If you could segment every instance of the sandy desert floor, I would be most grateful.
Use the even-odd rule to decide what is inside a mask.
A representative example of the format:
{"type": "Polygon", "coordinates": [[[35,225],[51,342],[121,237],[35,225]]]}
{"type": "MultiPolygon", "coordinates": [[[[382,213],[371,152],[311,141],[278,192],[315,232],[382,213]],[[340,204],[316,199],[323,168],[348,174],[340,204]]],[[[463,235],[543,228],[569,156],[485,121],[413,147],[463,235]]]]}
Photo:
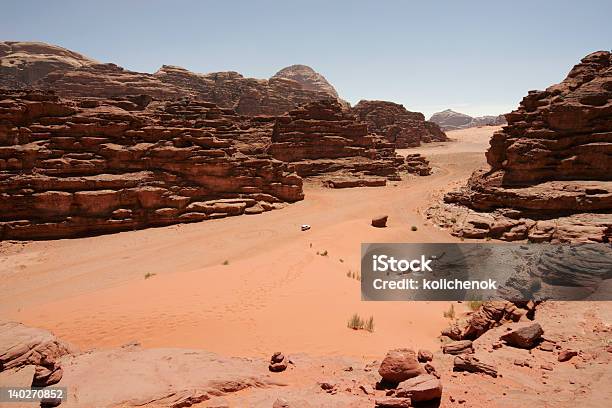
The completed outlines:
{"type": "Polygon", "coordinates": [[[428,223],[421,215],[425,208],[445,191],[464,182],[473,170],[485,164],[484,152],[495,127],[485,127],[449,132],[452,142],[433,144],[400,152],[420,152],[431,160],[435,173],[427,177],[410,177],[382,188],[326,189],[312,184],[305,187],[306,199],[282,209],[254,216],[244,216],[80,239],[0,244],[0,317],[51,330],[58,336],[84,349],[113,347],[137,340],[146,348],[159,347],[199,348],[225,355],[246,356],[268,356],[275,350],[323,355],[340,355],[370,358],[395,347],[435,347],[440,330],[448,324],[442,313],[450,307],[448,302],[360,302],[360,281],[346,275],[359,272],[360,243],[365,242],[454,242],[456,238],[428,223]],[[345,324],[353,313],[375,318],[374,333],[349,330],[345,324]],[[371,218],[379,214],[389,214],[388,228],[377,229],[370,226],[371,218]],[[300,224],[312,225],[312,230],[301,232],[300,224]],[[317,255],[326,250],[327,256],[317,255]]]}

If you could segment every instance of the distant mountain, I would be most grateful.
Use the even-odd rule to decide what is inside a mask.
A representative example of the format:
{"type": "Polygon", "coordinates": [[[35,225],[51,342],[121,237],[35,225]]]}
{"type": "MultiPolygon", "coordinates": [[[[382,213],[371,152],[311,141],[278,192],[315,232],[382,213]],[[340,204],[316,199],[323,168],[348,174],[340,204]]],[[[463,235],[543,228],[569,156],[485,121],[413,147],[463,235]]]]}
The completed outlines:
{"type": "Polygon", "coordinates": [[[486,126],[491,126],[502,125],[507,123],[504,115],[472,117],[466,114],[461,113],[448,109],[441,112],[434,113],[429,120],[437,124],[445,131],[469,128],[471,127],[486,126]]]}
{"type": "Polygon", "coordinates": [[[128,95],[146,94],[159,99],[178,99],[184,97],[193,97],[212,102],[224,108],[231,108],[244,115],[276,115],[284,113],[302,104],[327,99],[336,99],[344,104],[331,84],[320,74],[305,65],[294,65],[281,70],[269,80],[263,79],[246,78],[234,71],[203,74],[195,73],[183,68],[165,64],[154,74],[130,71],[112,63],[100,63],[83,55],[61,47],[37,42],[0,42],[0,88],[19,89],[29,88],[51,90],[62,96],[73,97],[77,96],[120,97],[128,95]]]}

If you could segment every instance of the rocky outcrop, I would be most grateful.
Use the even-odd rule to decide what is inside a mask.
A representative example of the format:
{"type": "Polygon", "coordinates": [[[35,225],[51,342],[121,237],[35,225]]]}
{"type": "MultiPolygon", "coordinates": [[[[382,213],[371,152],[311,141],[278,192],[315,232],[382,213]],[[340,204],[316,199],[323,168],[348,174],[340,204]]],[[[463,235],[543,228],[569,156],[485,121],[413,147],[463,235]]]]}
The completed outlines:
{"type": "Polygon", "coordinates": [[[42,387],[54,384],[61,380],[63,372],[60,362],[60,357],[76,352],[74,347],[58,339],[50,332],[40,329],[28,327],[16,322],[0,322],[0,373],[19,370],[27,366],[34,366],[33,376],[29,385],[37,387],[42,387]]]}
{"type": "Polygon", "coordinates": [[[523,309],[508,301],[486,301],[481,304],[478,309],[464,319],[459,319],[448,327],[442,331],[442,335],[458,341],[461,340],[475,340],[490,329],[501,325],[508,322],[517,322],[523,317],[533,313],[535,307],[531,301],[523,309]]]}
{"type": "MultiPolygon", "coordinates": [[[[180,67],[164,65],[152,76],[167,86],[173,86],[181,88],[200,99],[213,102],[221,107],[232,108],[239,114],[252,116],[259,115],[280,115],[302,104],[323,99],[338,98],[336,91],[332,88],[305,87],[301,82],[281,76],[274,76],[268,80],[247,78],[236,72],[221,72],[205,74],[197,74],[180,67]]],[[[311,69],[314,74],[319,75],[311,69]]]]}
{"type": "Polygon", "coordinates": [[[356,106],[352,108],[353,113],[361,120],[367,122],[369,132],[383,136],[390,142],[394,143],[396,148],[402,148],[415,147],[423,143],[438,141],[446,141],[447,138],[445,134],[436,123],[425,121],[424,115],[419,112],[412,112],[405,109],[403,105],[385,101],[374,101],[362,100],[356,106]]]}
{"type": "Polygon", "coordinates": [[[239,152],[235,138],[248,131],[246,123],[231,110],[221,109],[212,103],[189,100],[154,102],[148,97],[62,99],[50,93],[34,91],[0,91],[0,239],[44,239],[95,234],[245,214],[254,214],[282,206],[282,202],[290,202],[302,199],[302,179],[288,170],[286,164],[264,155],[250,156],[239,152]]]}
{"type": "Polygon", "coordinates": [[[145,94],[157,99],[167,100],[189,97],[214,103],[223,108],[231,108],[242,115],[280,115],[301,104],[328,98],[339,99],[336,91],[322,76],[307,66],[293,66],[282,70],[269,80],[263,79],[246,78],[236,72],[219,72],[207,74],[198,74],[176,66],[164,65],[155,74],[133,72],[111,63],[103,64],[71,51],[55,46],[42,43],[16,42],[0,42],[0,88],[52,90],[63,97],[124,97],[130,95],[145,94]]]}
{"type": "Polygon", "coordinates": [[[9,88],[15,88],[24,86],[28,86],[44,77],[49,73],[55,71],[76,69],[91,65],[98,64],[97,62],[73,51],[39,42],[8,42],[0,42],[0,87],[9,88]]]}
{"type": "Polygon", "coordinates": [[[609,241],[612,236],[612,141],[612,59],[610,52],[600,51],[589,55],[573,68],[564,81],[543,91],[532,91],[523,100],[517,110],[507,115],[508,125],[493,135],[487,155],[490,169],[475,172],[464,189],[446,194],[444,202],[457,205],[447,207],[450,216],[438,218],[438,222],[451,228],[454,234],[471,238],[493,237],[509,241],[527,239],[534,242],[549,241],[609,241]],[[447,219],[454,219],[455,223],[449,223],[447,219]]]}
{"type": "Polygon", "coordinates": [[[302,177],[313,177],[322,176],[324,183],[333,187],[350,187],[360,185],[385,185],[386,179],[395,180],[399,179],[398,171],[404,168],[404,159],[396,155],[393,144],[378,136],[368,133],[367,124],[358,120],[336,100],[325,100],[304,105],[292,110],[286,115],[277,118],[272,136],[272,142],[268,150],[272,157],[290,163],[289,168],[302,177]]]}
{"type": "Polygon", "coordinates": [[[422,156],[418,153],[414,153],[410,154],[407,154],[405,158],[406,166],[406,170],[410,173],[415,174],[421,176],[426,176],[431,174],[432,170],[429,160],[422,156]]]}
{"type": "Polygon", "coordinates": [[[470,128],[472,127],[489,126],[497,126],[507,124],[506,119],[504,115],[500,115],[494,116],[490,115],[477,117],[474,117],[448,109],[441,112],[434,113],[429,120],[429,121],[439,125],[442,130],[446,131],[470,128]]]}

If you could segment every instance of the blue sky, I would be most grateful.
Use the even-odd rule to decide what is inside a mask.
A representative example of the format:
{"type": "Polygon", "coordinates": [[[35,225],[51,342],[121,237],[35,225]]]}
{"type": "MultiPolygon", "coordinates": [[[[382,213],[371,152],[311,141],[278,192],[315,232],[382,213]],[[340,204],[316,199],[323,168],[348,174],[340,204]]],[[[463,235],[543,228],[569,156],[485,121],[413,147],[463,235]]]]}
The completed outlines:
{"type": "Polygon", "coordinates": [[[571,67],[589,52],[612,48],[612,1],[462,1],[289,1],[113,1],[93,2],[13,0],[3,2],[0,8],[0,40],[27,40],[53,43],[82,53],[103,62],[113,62],[132,70],[154,73],[162,64],[179,65],[196,72],[235,70],[246,76],[266,78],[285,66],[297,63],[309,65],[321,73],[335,86],[342,97],[354,103],[362,99],[381,99],[402,103],[409,109],[429,114],[448,108],[474,115],[502,113],[514,109],[528,90],[544,88],[563,79],[571,67]]]}

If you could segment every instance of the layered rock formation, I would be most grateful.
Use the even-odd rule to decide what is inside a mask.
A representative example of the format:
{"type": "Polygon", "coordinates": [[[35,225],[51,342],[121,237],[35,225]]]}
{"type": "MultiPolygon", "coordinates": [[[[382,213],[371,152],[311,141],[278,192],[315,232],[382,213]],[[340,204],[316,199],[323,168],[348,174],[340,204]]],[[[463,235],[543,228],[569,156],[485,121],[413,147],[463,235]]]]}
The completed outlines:
{"type": "Polygon", "coordinates": [[[393,144],[379,136],[368,133],[368,125],[364,122],[358,121],[352,113],[335,100],[327,100],[312,103],[296,108],[284,116],[277,118],[268,152],[275,158],[290,163],[289,167],[302,177],[322,176],[324,183],[332,187],[372,186],[385,185],[387,179],[395,180],[399,179],[398,171],[402,168],[404,161],[403,157],[396,156],[393,144]]]}
{"type": "Polygon", "coordinates": [[[221,109],[211,103],[186,100],[151,102],[151,97],[62,99],[52,94],[38,91],[0,91],[0,239],[25,239],[70,237],[200,220],[234,215],[259,213],[303,198],[301,178],[288,170],[286,165],[267,156],[249,156],[238,151],[236,140],[249,131],[248,124],[231,110],[221,109]]]}
{"type": "Polygon", "coordinates": [[[508,125],[492,137],[487,157],[490,169],[475,172],[464,189],[445,195],[445,202],[471,208],[467,213],[457,206],[449,206],[455,221],[451,226],[455,234],[471,238],[495,237],[506,240],[557,241],[587,240],[609,242],[612,235],[612,100],[612,57],[610,52],[602,51],[588,55],[572,69],[564,81],[543,91],[531,91],[523,100],[517,110],[507,115],[508,125]]]}
{"type": "MultiPolygon", "coordinates": [[[[40,329],[28,327],[16,322],[2,322],[0,324],[0,374],[4,372],[14,372],[31,367],[33,371],[28,382],[22,385],[27,387],[31,386],[42,387],[55,384],[61,380],[63,372],[60,362],[61,358],[76,351],[74,347],[58,339],[50,332],[40,329]]],[[[14,382],[11,386],[18,386],[14,382]]]]}
{"type": "Polygon", "coordinates": [[[114,64],[103,64],[63,48],[42,43],[16,42],[0,42],[0,88],[19,89],[31,88],[55,91],[60,96],[72,97],[91,96],[108,98],[144,94],[160,99],[174,99],[189,97],[212,102],[223,108],[231,108],[244,115],[279,115],[301,104],[331,97],[338,99],[337,92],[323,77],[307,66],[295,66],[282,70],[269,80],[246,78],[236,72],[221,72],[206,74],[198,74],[179,67],[165,65],[154,74],[129,71],[114,64]]]}
{"type": "MultiPolygon", "coordinates": [[[[280,76],[274,76],[268,80],[262,79],[246,78],[236,72],[223,72],[204,74],[198,74],[179,67],[165,65],[152,76],[165,86],[170,87],[178,87],[201,99],[212,102],[222,107],[235,109],[237,113],[244,115],[280,115],[301,104],[324,99],[337,98],[337,93],[330,84],[329,88],[306,87],[298,81],[280,76]]],[[[324,79],[321,75],[309,68],[314,73],[324,79]]]]}
{"type": "Polygon", "coordinates": [[[368,123],[368,128],[370,132],[378,134],[385,137],[388,141],[394,143],[396,148],[416,147],[423,143],[448,140],[445,134],[436,123],[425,121],[424,115],[419,112],[411,112],[405,109],[403,105],[385,101],[373,101],[361,100],[352,110],[359,119],[368,123]]]}
{"type": "Polygon", "coordinates": [[[305,65],[296,64],[282,69],[275,74],[271,79],[286,79],[294,81],[300,84],[304,89],[323,92],[336,98],[339,97],[336,90],[334,88],[323,76],[312,69],[312,68],[305,65]]]}
{"type": "Polygon", "coordinates": [[[432,122],[437,124],[445,131],[470,128],[470,127],[489,126],[497,126],[506,124],[506,119],[504,115],[493,116],[489,115],[486,116],[474,117],[448,109],[441,112],[434,113],[429,120],[432,122]]]}
{"type": "Polygon", "coordinates": [[[16,88],[26,86],[36,82],[51,72],[61,70],[67,70],[76,69],[91,65],[97,64],[97,62],[73,51],[39,42],[0,42],[0,86],[8,88],[16,88]]]}

